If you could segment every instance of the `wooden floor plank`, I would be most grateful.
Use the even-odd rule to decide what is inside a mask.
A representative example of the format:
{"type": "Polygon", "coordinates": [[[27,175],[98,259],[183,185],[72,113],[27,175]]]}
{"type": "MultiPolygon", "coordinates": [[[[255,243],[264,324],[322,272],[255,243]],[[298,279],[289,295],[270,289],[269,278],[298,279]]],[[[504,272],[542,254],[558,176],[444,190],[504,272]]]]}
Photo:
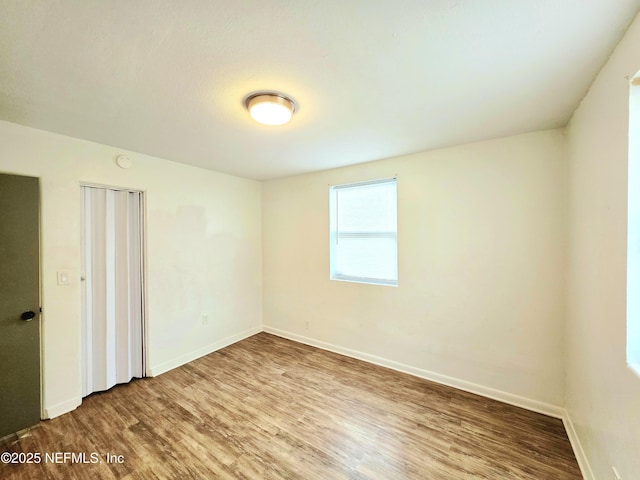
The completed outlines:
{"type": "Polygon", "coordinates": [[[0,464],[0,479],[183,479],[379,479],[582,479],[562,421],[319,349],[261,333],[155,378],[137,380],[85,398],[78,410],[40,424],[21,438],[9,438],[0,444],[0,451],[46,454],[56,452],[99,453],[101,464],[48,463],[13,465],[0,464]],[[122,455],[125,463],[107,463],[105,454],[122,455]]]}

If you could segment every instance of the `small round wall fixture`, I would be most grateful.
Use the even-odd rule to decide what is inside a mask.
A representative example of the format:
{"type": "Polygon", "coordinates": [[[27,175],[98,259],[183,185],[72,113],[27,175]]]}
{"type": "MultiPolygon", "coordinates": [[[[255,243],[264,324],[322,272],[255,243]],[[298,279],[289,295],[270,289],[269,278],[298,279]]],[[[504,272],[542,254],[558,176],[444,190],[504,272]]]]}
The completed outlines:
{"type": "Polygon", "coordinates": [[[271,126],[282,125],[290,121],[293,114],[297,109],[295,101],[291,98],[281,93],[264,91],[254,93],[245,98],[245,106],[254,120],[262,124],[271,126]]]}
{"type": "Polygon", "coordinates": [[[116,158],[116,163],[120,168],[127,169],[131,168],[132,164],[132,162],[130,158],[124,155],[118,155],[116,158]]]}

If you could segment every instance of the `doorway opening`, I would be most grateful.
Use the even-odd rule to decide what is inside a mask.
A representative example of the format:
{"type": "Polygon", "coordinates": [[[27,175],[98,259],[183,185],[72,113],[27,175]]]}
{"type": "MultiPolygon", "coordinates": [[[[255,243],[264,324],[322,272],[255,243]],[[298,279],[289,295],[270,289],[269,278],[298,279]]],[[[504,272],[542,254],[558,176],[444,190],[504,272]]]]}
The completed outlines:
{"type": "Polygon", "coordinates": [[[82,268],[82,397],[109,389],[118,384],[127,383],[134,378],[145,377],[145,340],[144,193],[139,191],[92,185],[82,185],[82,233],[83,245],[82,268]]]}

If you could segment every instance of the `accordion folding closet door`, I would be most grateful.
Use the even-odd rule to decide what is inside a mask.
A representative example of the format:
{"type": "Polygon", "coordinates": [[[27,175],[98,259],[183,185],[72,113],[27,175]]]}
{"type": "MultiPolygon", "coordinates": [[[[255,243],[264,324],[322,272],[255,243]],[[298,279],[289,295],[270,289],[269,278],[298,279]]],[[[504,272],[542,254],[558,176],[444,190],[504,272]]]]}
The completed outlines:
{"type": "Polygon", "coordinates": [[[97,391],[107,390],[116,385],[144,376],[144,314],[143,211],[143,193],[102,187],[83,186],[83,303],[82,307],[83,365],[83,397],[97,391]]]}

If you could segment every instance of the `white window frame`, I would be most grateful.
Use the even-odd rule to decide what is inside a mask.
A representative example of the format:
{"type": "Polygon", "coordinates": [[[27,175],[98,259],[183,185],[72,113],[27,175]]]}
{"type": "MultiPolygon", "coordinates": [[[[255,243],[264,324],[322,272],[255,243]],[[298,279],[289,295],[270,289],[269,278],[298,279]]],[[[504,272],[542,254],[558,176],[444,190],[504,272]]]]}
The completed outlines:
{"type": "Polygon", "coordinates": [[[351,232],[337,233],[337,197],[336,192],[341,189],[351,188],[383,183],[394,183],[396,188],[396,210],[397,208],[397,177],[389,177],[375,180],[335,185],[331,185],[329,189],[329,210],[330,252],[330,279],[333,280],[378,285],[398,287],[397,258],[398,260],[397,219],[395,232],[351,232]],[[364,277],[339,274],[335,272],[335,265],[336,245],[341,237],[394,238],[396,243],[396,272],[395,279],[388,279],[364,277]]]}

